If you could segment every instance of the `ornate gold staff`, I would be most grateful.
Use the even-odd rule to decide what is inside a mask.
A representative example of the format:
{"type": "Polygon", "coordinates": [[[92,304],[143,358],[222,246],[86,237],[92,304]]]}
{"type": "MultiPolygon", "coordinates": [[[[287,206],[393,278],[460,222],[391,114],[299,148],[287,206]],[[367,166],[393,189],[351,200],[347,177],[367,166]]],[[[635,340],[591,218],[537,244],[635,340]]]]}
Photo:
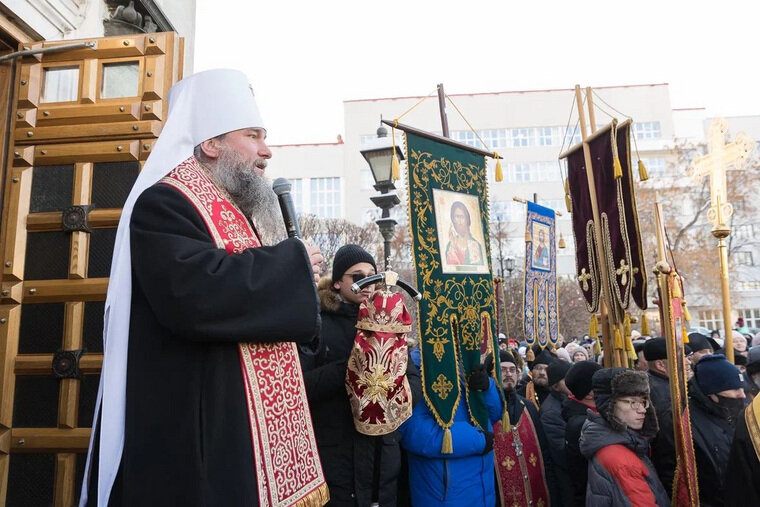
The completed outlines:
{"type": "Polygon", "coordinates": [[[695,160],[688,173],[699,183],[704,174],[710,176],[711,205],[707,215],[713,224],[712,235],[718,239],[718,250],[720,261],[722,299],[725,336],[724,346],[728,360],[734,363],[734,352],[732,336],[730,292],[728,278],[728,255],[726,238],[730,235],[730,228],[727,222],[733,213],[733,208],[727,199],[726,170],[730,168],[740,170],[754,149],[754,142],[743,132],[738,133],[734,142],[726,145],[725,138],[728,124],[721,118],[716,118],[708,131],[709,153],[695,160]]]}

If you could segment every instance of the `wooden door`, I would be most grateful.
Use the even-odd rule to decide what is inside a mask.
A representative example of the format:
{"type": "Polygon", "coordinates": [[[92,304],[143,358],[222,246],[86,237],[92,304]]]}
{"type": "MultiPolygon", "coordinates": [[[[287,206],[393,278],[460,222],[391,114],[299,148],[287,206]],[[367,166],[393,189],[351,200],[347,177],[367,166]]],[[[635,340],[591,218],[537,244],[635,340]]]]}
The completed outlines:
{"type": "MultiPolygon", "coordinates": [[[[78,501],[102,363],[103,311],[117,224],[127,196],[162,127],[167,113],[167,91],[181,77],[182,41],[175,33],[155,33],[91,39],[95,47],[43,54],[17,62],[12,109],[15,131],[10,134],[8,163],[4,173],[5,192],[0,243],[2,278],[0,293],[0,505],[71,505],[78,501]]],[[[76,41],[33,43],[32,48],[74,43],[76,41]]]]}

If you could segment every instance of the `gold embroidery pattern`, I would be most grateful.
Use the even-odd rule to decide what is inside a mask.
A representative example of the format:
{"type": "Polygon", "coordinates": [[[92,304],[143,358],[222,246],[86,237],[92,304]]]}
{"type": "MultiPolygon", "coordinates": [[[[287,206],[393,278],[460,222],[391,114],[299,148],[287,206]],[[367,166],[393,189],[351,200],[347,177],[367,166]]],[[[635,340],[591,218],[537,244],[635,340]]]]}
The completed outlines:
{"type": "Polygon", "coordinates": [[[581,270],[581,274],[577,277],[578,281],[582,283],[582,289],[585,293],[589,290],[589,286],[588,281],[592,278],[591,274],[590,274],[586,272],[586,268],[582,268],[581,270]]]}
{"type": "Polygon", "coordinates": [[[537,458],[535,454],[533,453],[531,453],[528,460],[533,467],[535,467],[537,462],[537,458]]]}
{"type": "Polygon", "coordinates": [[[440,398],[445,400],[450,392],[454,387],[451,381],[448,380],[443,374],[439,374],[436,380],[432,385],[433,389],[440,398]]]}
{"type": "Polygon", "coordinates": [[[507,458],[503,461],[502,462],[502,466],[503,466],[509,471],[511,471],[515,464],[515,461],[510,458],[512,457],[507,456],[507,458]]]}

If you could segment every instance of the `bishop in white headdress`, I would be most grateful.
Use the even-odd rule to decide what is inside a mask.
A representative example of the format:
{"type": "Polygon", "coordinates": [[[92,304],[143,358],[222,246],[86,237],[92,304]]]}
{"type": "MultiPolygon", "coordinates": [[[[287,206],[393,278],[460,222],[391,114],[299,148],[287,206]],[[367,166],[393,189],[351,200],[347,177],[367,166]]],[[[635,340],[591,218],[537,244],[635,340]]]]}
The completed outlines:
{"type": "Polygon", "coordinates": [[[264,245],[277,203],[263,174],[271,153],[265,143],[266,132],[248,80],[241,72],[215,69],[190,76],[170,89],[168,120],[126,202],[119,222],[104,317],[104,362],[80,505],[324,505],[328,495],[311,425],[296,344],[311,342],[319,329],[319,310],[314,283],[315,265],[322,261],[318,251],[294,237],[270,246],[264,245]]]}

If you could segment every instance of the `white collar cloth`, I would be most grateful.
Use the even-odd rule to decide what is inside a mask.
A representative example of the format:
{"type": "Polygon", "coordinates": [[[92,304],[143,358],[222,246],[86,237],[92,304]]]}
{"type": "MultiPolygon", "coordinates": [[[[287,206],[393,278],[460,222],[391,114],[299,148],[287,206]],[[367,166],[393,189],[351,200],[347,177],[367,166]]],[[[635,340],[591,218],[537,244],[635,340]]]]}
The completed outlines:
{"type": "Polygon", "coordinates": [[[80,502],[80,506],[86,506],[96,422],[101,415],[99,454],[97,506],[106,506],[120,464],[124,442],[124,431],[128,345],[132,290],[130,239],[130,221],[135,202],[142,192],[154,184],[193,154],[194,147],[206,140],[225,133],[246,128],[265,128],[255,100],[252,88],[244,74],[236,70],[218,69],[198,73],[180,81],[169,90],[169,108],[167,120],[153,149],[124,204],[117,230],[104,315],[103,343],[104,357],[80,502]]]}

